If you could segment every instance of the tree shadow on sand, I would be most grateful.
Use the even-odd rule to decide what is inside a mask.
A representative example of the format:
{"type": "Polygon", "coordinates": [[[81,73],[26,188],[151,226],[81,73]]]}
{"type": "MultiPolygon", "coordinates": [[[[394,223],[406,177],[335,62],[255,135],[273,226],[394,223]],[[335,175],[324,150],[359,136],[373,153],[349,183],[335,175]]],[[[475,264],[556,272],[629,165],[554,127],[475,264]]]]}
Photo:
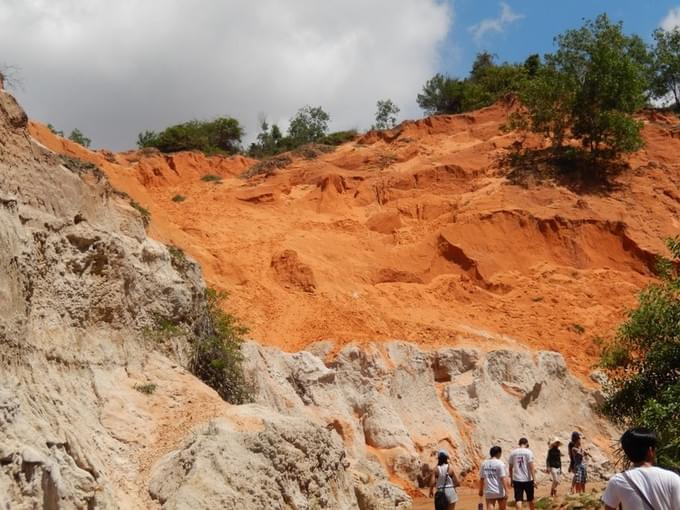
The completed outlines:
{"type": "Polygon", "coordinates": [[[594,154],[578,148],[570,147],[537,149],[525,148],[518,142],[511,148],[510,152],[500,158],[499,166],[511,183],[526,188],[532,185],[548,182],[553,182],[570,190],[575,193],[585,195],[608,195],[620,188],[620,183],[616,182],[616,177],[631,167],[628,163],[612,157],[604,152],[594,154]]]}

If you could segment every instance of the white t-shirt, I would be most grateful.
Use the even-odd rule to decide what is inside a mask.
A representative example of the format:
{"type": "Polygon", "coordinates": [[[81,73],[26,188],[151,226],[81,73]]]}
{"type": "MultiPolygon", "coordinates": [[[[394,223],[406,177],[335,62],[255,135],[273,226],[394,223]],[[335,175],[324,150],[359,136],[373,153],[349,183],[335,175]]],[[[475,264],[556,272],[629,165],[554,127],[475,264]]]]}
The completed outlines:
{"type": "MultiPolygon", "coordinates": [[[[680,509],[680,476],[670,471],[655,467],[641,467],[628,470],[626,474],[644,495],[656,510],[675,510],[680,509]]],[[[621,503],[624,510],[649,510],[634,488],[630,485],[620,472],[610,479],[602,498],[604,504],[615,509],[621,503]]]]}
{"type": "Polygon", "coordinates": [[[508,472],[505,463],[499,459],[493,458],[483,462],[480,469],[480,476],[484,481],[484,495],[488,498],[501,498],[505,496],[505,488],[501,479],[508,476],[508,472]]]}
{"type": "Polygon", "coordinates": [[[513,450],[510,455],[509,459],[509,463],[512,467],[512,480],[514,481],[525,482],[532,481],[531,473],[529,469],[529,463],[534,463],[534,457],[532,451],[529,449],[520,447],[513,450]]]}

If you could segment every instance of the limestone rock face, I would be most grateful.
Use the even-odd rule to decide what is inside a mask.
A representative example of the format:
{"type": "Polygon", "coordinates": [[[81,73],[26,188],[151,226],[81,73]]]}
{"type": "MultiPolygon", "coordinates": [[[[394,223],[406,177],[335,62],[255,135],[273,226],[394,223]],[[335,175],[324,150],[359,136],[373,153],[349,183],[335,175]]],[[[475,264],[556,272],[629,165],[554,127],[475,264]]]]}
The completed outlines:
{"type": "MultiPolygon", "coordinates": [[[[376,450],[381,452],[378,462],[384,472],[393,474],[407,484],[416,487],[426,487],[435,450],[442,447],[452,452],[454,464],[462,474],[473,473],[492,445],[501,445],[506,456],[522,436],[528,437],[538,459],[546,455],[548,439],[556,435],[567,440],[573,429],[595,439],[591,452],[594,460],[590,469],[593,474],[605,476],[613,468],[608,459],[610,440],[619,433],[598,415],[594,408],[596,392],[588,389],[567,371],[565,361],[559,353],[543,351],[536,354],[505,349],[485,352],[470,347],[448,348],[427,352],[405,342],[389,342],[365,347],[347,346],[324,364],[328,346],[324,342],[312,347],[316,355],[304,352],[292,354],[254,344],[247,344],[245,348],[249,371],[258,388],[257,400],[285,414],[304,416],[335,431],[343,438],[353,470],[361,479],[371,472],[366,463],[376,450]]],[[[364,501],[369,493],[381,493],[378,488],[357,491],[359,501],[364,501]]]]}
{"type": "Polygon", "coordinates": [[[109,416],[131,424],[134,405],[120,406],[118,413],[112,412],[118,402],[130,401],[130,395],[114,397],[139,365],[143,365],[152,350],[143,348],[140,332],[159,315],[200,330],[204,287],[196,264],[177,269],[164,246],[147,238],[139,215],[110,185],[95,167],[59,157],[30,139],[26,130],[26,115],[11,95],[0,90],[0,375],[0,508],[144,508],[136,494],[133,480],[137,472],[132,444],[140,440],[141,432],[117,436],[109,416]]]}
{"type": "Polygon", "coordinates": [[[183,447],[163,458],[153,470],[150,486],[151,495],[159,501],[164,509],[204,508],[281,509],[290,508],[300,510],[323,508],[343,510],[357,507],[352,478],[346,468],[348,464],[342,443],[337,435],[304,419],[278,415],[263,407],[244,406],[234,414],[251,412],[263,420],[261,431],[236,431],[226,423],[218,421],[196,432],[183,447]]]}

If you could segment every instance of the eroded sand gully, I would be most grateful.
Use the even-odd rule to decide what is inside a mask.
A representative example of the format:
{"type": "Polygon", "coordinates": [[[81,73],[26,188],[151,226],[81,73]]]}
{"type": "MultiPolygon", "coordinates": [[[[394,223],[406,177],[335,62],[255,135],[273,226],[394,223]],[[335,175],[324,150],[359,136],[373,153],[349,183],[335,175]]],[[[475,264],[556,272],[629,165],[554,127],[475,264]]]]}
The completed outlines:
{"type": "Polygon", "coordinates": [[[407,123],[389,133],[372,133],[313,159],[295,156],[291,165],[270,176],[244,181],[238,175],[255,162],[242,157],[221,158],[185,153],[171,155],[91,152],[55,136],[37,122],[30,125],[33,136],[52,149],[99,164],[113,184],[152,212],[151,236],[180,247],[201,263],[208,284],[231,293],[226,307],[241,318],[257,341],[293,352],[324,338],[339,343],[399,339],[413,340],[426,348],[473,342],[484,349],[517,344],[532,348],[562,351],[572,371],[587,374],[598,353],[597,338],[611,335],[635,300],[635,293],[652,278],[655,254],[663,252],[663,237],[680,232],[677,153],[680,149],[671,117],[648,117],[644,130],[647,147],[630,159],[631,170],[618,177],[611,189],[571,190],[567,185],[545,184],[513,185],[497,163],[517,136],[500,131],[508,109],[498,105],[467,115],[435,117],[407,123]],[[224,179],[217,184],[199,179],[213,173],[224,179]],[[185,201],[173,202],[174,195],[186,197],[185,201]]]}

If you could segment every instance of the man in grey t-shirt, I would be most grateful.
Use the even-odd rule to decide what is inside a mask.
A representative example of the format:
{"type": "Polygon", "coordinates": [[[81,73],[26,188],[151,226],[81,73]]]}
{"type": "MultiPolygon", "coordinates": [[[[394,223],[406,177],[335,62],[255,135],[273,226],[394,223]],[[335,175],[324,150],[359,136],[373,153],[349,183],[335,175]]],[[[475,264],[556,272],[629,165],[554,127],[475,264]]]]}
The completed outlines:
{"type": "Polygon", "coordinates": [[[535,477],[534,454],[529,448],[529,441],[525,438],[519,439],[519,447],[511,451],[509,459],[509,471],[512,482],[517,509],[521,509],[525,494],[530,510],[535,510],[534,497],[535,477]]]}

